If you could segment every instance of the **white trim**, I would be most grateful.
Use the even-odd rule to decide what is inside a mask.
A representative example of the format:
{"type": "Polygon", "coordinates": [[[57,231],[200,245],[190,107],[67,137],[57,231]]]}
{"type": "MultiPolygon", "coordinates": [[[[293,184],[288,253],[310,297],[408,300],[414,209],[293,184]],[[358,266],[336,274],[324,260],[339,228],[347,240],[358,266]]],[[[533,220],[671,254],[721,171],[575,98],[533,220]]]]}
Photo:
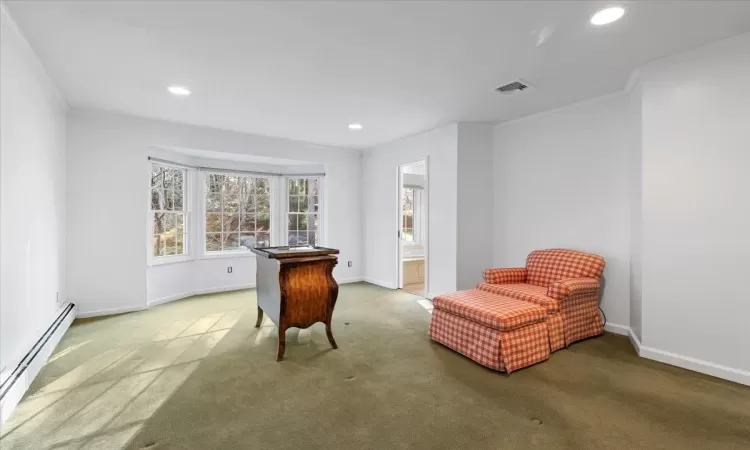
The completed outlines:
{"type": "Polygon", "coordinates": [[[354,277],[342,279],[337,279],[336,281],[339,285],[344,284],[360,282],[364,281],[364,277],[359,276],[361,277],[354,277]]]}
{"type": "Polygon", "coordinates": [[[146,306],[127,306],[125,307],[109,308],[101,309],[90,311],[80,312],[77,314],[77,318],[86,318],[104,316],[132,312],[141,311],[149,308],[146,306]]]}
{"type": "MultiPolygon", "coordinates": [[[[77,316],[77,306],[74,304],[72,309],[64,318],[58,327],[55,331],[44,344],[36,355],[27,365],[8,390],[0,403],[0,424],[4,424],[20,401],[33,381],[47,361],[77,316]]],[[[52,324],[69,304],[65,303],[54,316],[52,324]]],[[[43,337],[48,328],[44,330],[43,337]]]]}
{"type": "MultiPolygon", "coordinates": [[[[632,330],[632,328],[627,327],[627,335],[637,354],[641,357],[708,375],[746,385],[750,386],[750,372],[725,366],[691,357],[670,352],[650,347],[644,346],[632,330]]],[[[612,324],[612,328],[622,329],[625,326],[612,324]]],[[[608,331],[619,333],[613,329],[608,331]]]]}
{"type": "Polygon", "coordinates": [[[250,250],[235,250],[233,251],[221,251],[206,253],[201,256],[194,258],[196,260],[205,260],[216,259],[229,258],[246,257],[250,257],[254,258],[257,256],[250,250]]]}
{"type": "Polygon", "coordinates": [[[750,386],[750,372],[740,370],[691,357],[640,345],[639,356],[649,359],[679,367],[750,386]]]}
{"type": "Polygon", "coordinates": [[[532,119],[549,115],[563,111],[569,108],[591,104],[601,101],[605,101],[615,97],[624,95],[627,93],[623,90],[618,90],[606,94],[569,103],[561,106],[520,117],[509,120],[492,122],[493,127],[501,127],[532,119]]]}
{"type": "Polygon", "coordinates": [[[628,326],[617,324],[612,323],[608,323],[604,326],[604,330],[615,334],[628,336],[630,332],[630,328],[628,326]]]}
{"type": "Polygon", "coordinates": [[[194,296],[206,294],[226,292],[230,292],[239,290],[252,289],[256,287],[256,283],[250,283],[246,284],[224,287],[215,287],[180,293],[164,297],[148,302],[148,307],[159,305],[194,296]]]}
{"type": "Polygon", "coordinates": [[[628,331],[628,337],[631,343],[636,351],[636,352],[640,357],[641,348],[641,344],[639,339],[632,329],[633,328],[629,328],[628,331]]]}
{"type": "Polygon", "coordinates": [[[374,279],[370,277],[362,277],[363,281],[364,281],[371,284],[394,290],[399,288],[390,282],[386,282],[374,279]]]}

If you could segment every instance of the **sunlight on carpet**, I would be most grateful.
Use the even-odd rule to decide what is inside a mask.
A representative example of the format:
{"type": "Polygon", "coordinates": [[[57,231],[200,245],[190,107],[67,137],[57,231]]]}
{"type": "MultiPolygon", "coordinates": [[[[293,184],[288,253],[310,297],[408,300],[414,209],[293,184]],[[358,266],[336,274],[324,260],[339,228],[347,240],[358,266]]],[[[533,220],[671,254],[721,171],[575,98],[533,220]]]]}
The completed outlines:
{"type": "MultiPolygon", "coordinates": [[[[182,384],[241,317],[243,311],[229,311],[206,315],[195,320],[179,320],[168,323],[152,336],[151,342],[110,349],[77,366],[25,398],[18,406],[9,420],[4,424],[0,437],[0,447],[25,447],[32,441],[43,448],[97,448],[122,449],[153,414],[182,384]]],[[[92,341],[86,341],[61,350],[51,357],[47,364],[73,354],[92,341]]],[[[272,336],[270,326],[255,339],[272,336]]]]}

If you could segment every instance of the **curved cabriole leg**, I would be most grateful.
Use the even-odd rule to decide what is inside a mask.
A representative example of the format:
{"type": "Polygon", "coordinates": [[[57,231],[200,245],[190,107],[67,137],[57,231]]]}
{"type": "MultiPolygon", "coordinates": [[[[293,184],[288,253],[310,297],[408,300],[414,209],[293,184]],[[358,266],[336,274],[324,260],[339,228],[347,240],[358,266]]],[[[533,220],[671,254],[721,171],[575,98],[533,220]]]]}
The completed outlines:
{"type": "Polygon", "coordinates": [[[284,357],[285,349],[285,333],[286,329],[279,327],[278,341],[277,362],[282,361],[283,361],[284,357]]]}
{"type": "Polygon", "coordinates": [[[330,317],[328,321],[326,324],[326,331],[327,337],[331,345],[334,349],[338,348],[337,344],[335,341],[332,333],[330,317]]]}
{"type": "Polygon", "coordinates": [[[260,327],[263,320],[263,310],[262,310],[259,305],[257,308],[257,318],[255,326],[256,328],[260,327]]]}

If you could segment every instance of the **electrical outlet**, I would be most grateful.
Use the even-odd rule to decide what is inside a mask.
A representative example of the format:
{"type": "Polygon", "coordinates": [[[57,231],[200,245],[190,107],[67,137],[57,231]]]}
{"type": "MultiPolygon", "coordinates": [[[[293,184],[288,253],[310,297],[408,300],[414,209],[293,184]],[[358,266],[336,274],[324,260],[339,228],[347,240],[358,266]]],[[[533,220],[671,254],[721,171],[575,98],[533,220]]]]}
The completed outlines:
{"type": "Polygon", "coordinates": [[[352,261],[348,261],[348,267],[352,267],[353,264],[352,261]]]}
{"type": "Polygon", "coordinates": [[[233,270],[232,267],[233,266],[228,266],[227,271],[227,273],[231,274],[233,270]]]}

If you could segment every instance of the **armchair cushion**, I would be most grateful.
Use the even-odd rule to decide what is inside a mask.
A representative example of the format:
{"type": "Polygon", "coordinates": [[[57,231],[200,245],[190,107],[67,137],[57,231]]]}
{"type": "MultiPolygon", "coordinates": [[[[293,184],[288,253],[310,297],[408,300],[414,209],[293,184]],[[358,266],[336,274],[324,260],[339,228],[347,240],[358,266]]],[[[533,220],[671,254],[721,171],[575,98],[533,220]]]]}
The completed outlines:
{"type": "Polygon", "coordinates": [[[601,256],[573,250],[558,249],[532,251],[528,256],[526,264],[527,276],[526,283],[547,287],[555,281],[567,278],[578,278],[585,277],[598,279],[601,275],[605,265],[605,261],[601,256]]]}
{"type": "Polygon", "coordinates": [[[547,296],[557,300],[564,300],[575,295],[598,296],[599,283],[598,279],[582,277],[583,278],[568,278],[557,281],[551,284],[547,291],[547,296]]]}
{"type": "Polygon", "coordinates": [[[486,269],[483,273],[483,278],[485,283],[494,284],[505,284],[524,283],[526,280],[526,268],[501,268],[499,269],[486,269]]]}
{"type": "Polygon", "coordinates": [[[560,311],[560,307],[558,301],[552,298],[547,295],[547,288],[523,283],[507,284],[494,284],[482,283],[477,286],[477,289],[495,294],[501,295],[537,304],[549,312],[556,312],[560,311]]]}

